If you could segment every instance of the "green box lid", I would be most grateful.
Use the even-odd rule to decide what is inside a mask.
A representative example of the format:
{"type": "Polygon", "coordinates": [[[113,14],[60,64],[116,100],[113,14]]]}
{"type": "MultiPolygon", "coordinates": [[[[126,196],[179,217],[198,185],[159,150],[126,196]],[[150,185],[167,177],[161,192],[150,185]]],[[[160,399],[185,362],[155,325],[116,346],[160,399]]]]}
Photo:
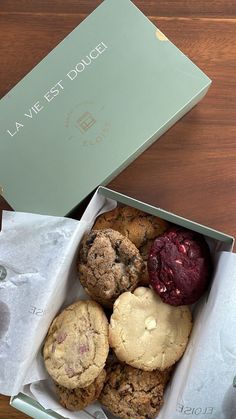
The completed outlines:
{"type": "Polygon", "coordinates": [[[106,0],[74,30],[42,61],[0,101],[0,107],[0,184],[3,189],[3,195],[15,210],[55,215],[65,215],[71,210],[97,186],[108,182],[200,100],[206,92],[211,82],[209,78],[199,69],[179,50],[128,0],[106,0]]]}

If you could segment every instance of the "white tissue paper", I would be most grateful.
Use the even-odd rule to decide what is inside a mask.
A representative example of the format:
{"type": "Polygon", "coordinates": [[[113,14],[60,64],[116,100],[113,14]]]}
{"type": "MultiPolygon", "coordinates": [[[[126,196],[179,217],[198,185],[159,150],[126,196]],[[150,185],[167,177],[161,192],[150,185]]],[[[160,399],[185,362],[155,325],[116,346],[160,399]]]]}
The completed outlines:
{"type": "MultiPolygon", "coordinates": [[[[46,409],[50,409],[67,418],[107,418],[98,402],[93,404],[81,412],[70,412],[58,404],[52,382],[45,369],[41,352],[42,343],[52,320],[61,309],[79,298],[87,298],[78,280],[75,267],[75,260],[80,240],[85,232],[91,228],[97,215],[115,207],[116,203],[96,193],[84,214],[80,222],[71,219],[9,212],[4,212],[2,225],[3,229],[0,236],[0,394],[15,395],[20,391],[36,400],[46,409]]],[[[236,389],[232,386],[236,371],[236,255],[226,252],[220,252],[217,257],[215,274],[210,294],[200,301],[194,311],[194,326],[186,352],[177,367],[165,395],[165,403],[157,419],[184,419],[189,418],[236,419],[236,389]]]]}
{"type": "Polygon", "coordinates": [[[194,320],[194,326],[188,346],[183,357],[179,363],[166,394],[166,401],[157,419],[175,418],[173,419],[196,418],[223,419],[236,419],[236,389],[233,385],[236,374],[236,254],[225,252],[220,252],[209,297],[204,300],[194,320]]]}
{"type": "MultiPolygon", "coordinates": [[[[78,280],[75,261],[80,241],[85,232],[89,230],[98,214],[113,208],[117,205],[110,200],[106,200],[97,195],[95,208],[91,205],[89,210],[85,212],[83,220],[78,221],[67,218],[3,211],[2,230],[0,234],[0,393],[13,396],[20,392],[32,396],[47,409],[52,409],[68,418],[89,418],[82,411],[79,415],[62,408],[57,401],[53,390],[46,392],[50,387],[50,380],[45,369],[41,352],[42,344],[52,320],[63,307],[67,306],[80,298],[88,298],[78,280]]],[[[97,403],[85,410],[100,413],[105,417],[97,403]]]]}

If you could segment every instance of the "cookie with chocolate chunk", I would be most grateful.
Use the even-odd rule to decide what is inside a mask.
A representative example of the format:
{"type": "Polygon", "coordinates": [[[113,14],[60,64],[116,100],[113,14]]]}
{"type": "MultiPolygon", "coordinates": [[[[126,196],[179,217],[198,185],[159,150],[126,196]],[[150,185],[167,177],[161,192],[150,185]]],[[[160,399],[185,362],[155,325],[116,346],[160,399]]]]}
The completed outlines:
{"type": "Polygon", "coordinates": [[[67,409],[73,411],[82,410],[94,401],[97,400],[103,388],[106,376],[106,371],[103,369],[94,381],[90,385],[83,388],[68,389],[55,383],[56,387],[56,393],[58,397],[60,404],[67,409]]]}
{"type": "Polygon", "coordinates": [[[104,230],[93,230],[84,237],[79,254],[78,266],[79,276],[81,283],[91,298],[108,307],[111,307],[116,298],[125,291],[131,291],[135,289],[138,283],[143,267],[143,261],[137,248],[129,239],[113,229],[106,229],[104,230]]]}
{"type": "Polygon", "coordinates": [[[111,228],[114,230],[118,231],[123,235],[127,237],[139,249],[141,254],[147,256],[147,247],[149,240],[152,240],[156,237],[162,233],[168,228],[169,224],[165,221],[160,218],[144,212],[135,208],[128,206],[121,207],[117,207],[113,210],[103,214],[97,218],[93,228],[96,229],[104,229],[111,228]]]}
{"type": "Polygon", "coordinates": [[[108,368],[105,384],[99,398],[100,402],[113,414],[122,419],[154,419],[158,413],[163,403],[163,393],[170,374],[165,372],[155,371],[149,372],[140,370],[124,364],[117,363],[108,368]]]}
{"type": "Polygon", "coordinates": [[[96,229],[103,229],[112,228],[128,238],[138,248],[145,263],[141,278],[141,282],[144,284],[148,284],[148,275],[146,266],[146,262],[148,257],[149,251],[154,239],[168,229],[170,224],[156,216],[144,212],[135,208],[128,206],[124,206],[122,207],[117,207],[111,211],[103,214],[98,217],[93,228],[96,229]]]}
{"type": "Polygon", "coordinates": [[[109,350],[108,337],[108,322],[102,308],[95,301],[83,301],[81,300],[69,306],[64,310],[55,318],[50,327],[45,342],[43,352],[46,368],[49,374],[57,384],[69,389],[82,388],[90,385],[100,374],[104,367],[109,350]]]}

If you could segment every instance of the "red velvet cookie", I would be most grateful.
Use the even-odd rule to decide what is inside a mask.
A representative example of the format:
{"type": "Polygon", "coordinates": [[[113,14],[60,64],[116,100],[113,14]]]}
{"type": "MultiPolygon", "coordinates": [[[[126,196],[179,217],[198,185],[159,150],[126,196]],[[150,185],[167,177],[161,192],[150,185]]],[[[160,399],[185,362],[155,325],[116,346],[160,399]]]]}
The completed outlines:
{"type": "Polygon", "coordinates": [[[148,271],[151,285],[164,302],[175,306],[182,305],[192,304],[198,300],[202,295],[206,288],[211,275],[212,268],[209,248],[203,237],[198,233],[179,227],[175,226],[156,238],[150,250],[148,261],[148,271]]]}

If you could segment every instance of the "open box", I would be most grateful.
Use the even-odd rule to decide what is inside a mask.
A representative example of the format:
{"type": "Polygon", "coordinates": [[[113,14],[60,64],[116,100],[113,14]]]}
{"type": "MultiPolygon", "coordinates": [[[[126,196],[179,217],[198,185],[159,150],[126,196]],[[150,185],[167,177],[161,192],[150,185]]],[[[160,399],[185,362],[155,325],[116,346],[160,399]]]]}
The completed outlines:
{"type": "MultiPolygon", "coordinates": [[[[69,212],[100,184],[106,184],[154,141],[203,98],[211,83],[210,79],[200,70],[179,50],[128,0],[105,0],[92,15],[83,22],[0,102],[1,139],[3,160],[0,166],[0,175],[4,196],[16,210],[63,216],[69,212]],[[88,54],[92,65],[83,63],[88,54]],[[94,169],[88,171],[88,165],[94,169]]],[[[99,187],[97,198],[109,199],[135,207],[171,222],[199,232],[209,239],[215,252],[225,252],[231,262],[233,238],[224,234],[105,188],[99,187]]],[[[63,418],[59,414],[45,409],[32,398],[22,393],[11,399],[11,405],[35,418],[63,418]]],[[[176,414],[190,415],[189,407],[180,402],[176,408],[176,414]]],[[[82,219],[91,217],[89,206],[82,219]]],[[[192,413],[199,416],[200,409],[195,406],[198,410],[192,413]]]]}
{"type": "MultiPolygon", "coordinates": [[[[215,265],[214,276],[211,287],[211,292],[208,292],[199,302],[193,329],[187,349],[183,357],[179,362],[168,391],[168,397],[176,397],[176,390],[180,385],[177,378],[181,368],[186,368],[189,370],[188,360],[189,352],[193,345],[199,330],[199,325],[203,322],[207,324],[206,310],[209,304],[213,311],[217,310],[218,299],[214,284],[222,284],[230,273],[234,280],[236,275],[235,267],[235,255],[231,253],[234,241],[233,237],[186,219],[182,217],[168,212],[163,209],[160,209],[103,187],[99,187],[83,215],[81,220],[88,222],[88,225],[91,227],[98,212],[102,210],[106,202],[112,200],[111,202],[128,205],[159,217],[165,220],[192,230],[204,235],[210,247],[215,265]],[[210,305],[216,296],[216,304],[210,305]],[[226,278],[222,278],[224,270],[225,269],[226,278]],[[221,281],[218,280],[221,275],[221,281]]],[[[200,401],[199,405],[192,405],[186,400],[177,399],[175,406],[175,413],[165,412],[158,415],[161,419],[174,418],[172,419],[184,418],[186,414],[191,417],[209,414],[216,418],[231,417],[229,416],[222,416],[215,404],[215,395],[212,383],[212,391],[209,387],[204,397],[200,393],[200,401]]],[[[37,419],[46,418],[62,418],[67,416],[62,416],[50,410],[46,410],[38,403],[31,398],[23,394],[17,396],[12,398],[11,402],[12,406],[37,419]]],[[[83,411],[78,413],[78,418],[88,418],[89,416],[83,411]]],[[[231,370],[229,382],[229,387],[233,386],[233,376],[231,370]]],[[[212,358],[215,363],[219,360],[214,358],[214,351],[212,358]]],[[[214,370],[210,369],[210,374],[214,376],[214,370]]],[[[230,295],[225,303],[229,303],[230,295]]],[[[225,294],[221,289],[223,299],[225,294]]],[[[94,415],[93,417],[101,418],[103,417],[94,415]]],[[[225,380],[221,378],[220,379],[222,383],[225,380]]],[[[216,399],[216,405],[220,401],[216,399]]],[[[236,288],[231,292],[236,292],[236,288]]],[[[227,311],[230,308],[226,306],[227,311]]],[[[208,343],[211,345],[213,341],[208,343]]]]}

